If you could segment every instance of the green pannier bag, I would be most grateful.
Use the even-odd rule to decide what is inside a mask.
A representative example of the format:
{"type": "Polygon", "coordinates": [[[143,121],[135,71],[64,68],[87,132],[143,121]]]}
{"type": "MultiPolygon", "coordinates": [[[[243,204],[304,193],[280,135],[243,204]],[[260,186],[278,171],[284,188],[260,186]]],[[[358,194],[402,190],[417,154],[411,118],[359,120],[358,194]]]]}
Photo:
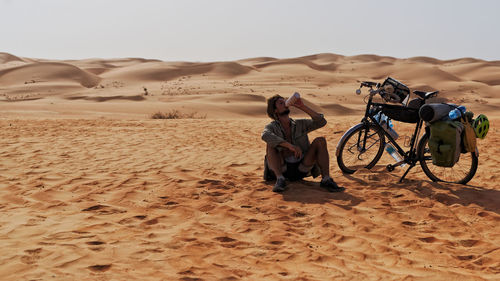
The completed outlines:
{"type": "Polygon", "coordinates": [[[459,159],[461,151],[461,135],[464,128],[463,124],[459,121],[439,121],[431,124],[430,127],[430,137],[428,143],[430,150],[433,164],[437,166],[446,167],[452,167],[459,159]]]}

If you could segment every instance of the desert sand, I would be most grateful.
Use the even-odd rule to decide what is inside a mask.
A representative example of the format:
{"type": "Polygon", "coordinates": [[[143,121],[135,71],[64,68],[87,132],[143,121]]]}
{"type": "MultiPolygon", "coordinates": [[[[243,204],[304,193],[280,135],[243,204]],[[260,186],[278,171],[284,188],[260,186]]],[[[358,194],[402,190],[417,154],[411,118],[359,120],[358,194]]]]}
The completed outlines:
{"type": "MultiPolygon", "coordinates": [[[[222,62],[174,62],[137,58],[68,60],[33,59],[0,52],[0,280],[500,280],[500,154],[498,122],[500,117],[500,62],[466,58],[446,61],[425,57],[403,59],[371,55],[349,56],[323,54],[287,59],[264,57],[222,62]],[[462,104],[477,114],[484,113],[490,118],[491,126],[487,139],[479,140],[479,167],[475,177],[466,185],[436,183],[429,180],[417,165],[402,184],[398,181],[404,170],[386,171],[384,166],[392,161],[386,154],[373,170],[361,170],[352,175],[343,175],[336,164],[335,147],[343,132],[360,121],[364,107],[363,97],[354,94],[360,80],[382,81],[388,76],[396,78],[415,90],[440,90],[439,100],[462,104]],[[271,192],[273,183],[262,180],[265,146],[260,137],[263,127],[270,121],[265,112],[267,98],[277,93],[286,96],[299,91],[306,103],[326,116],[328,124],[309,136],[326,136],[331,159],[331,172],[336,181],[347,189],[342,193],[328,193],[319,187],[319,179],[310,178],[289,184],[289,189],[282,194],[271,192]],[[151,119],[156,112],[177,112],[182,119],[151,119]]],[[[412,127],[395,121],[395,129],[402,135],[409,135],[412,127]]],[[[300,118],[306,116],[292,109],[292,117],[300,118]]]]}

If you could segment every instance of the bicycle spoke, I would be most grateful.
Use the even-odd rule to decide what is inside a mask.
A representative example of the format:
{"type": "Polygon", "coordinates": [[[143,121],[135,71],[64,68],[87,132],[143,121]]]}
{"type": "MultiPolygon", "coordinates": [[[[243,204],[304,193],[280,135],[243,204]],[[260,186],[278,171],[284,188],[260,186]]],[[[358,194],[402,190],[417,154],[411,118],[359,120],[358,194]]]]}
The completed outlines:
{"type": "Polygon", "coordinates": [[[381,138],[380,133],[370,126],[367,132],[365,127],[360,127],[349,136],[346,139],[341,148],[341,156],[338,157],[339,167],[345,172],[351,173],[363,167],[373,166],[375,162],[379,159],[383,149],[381,143],[381,138]]]}

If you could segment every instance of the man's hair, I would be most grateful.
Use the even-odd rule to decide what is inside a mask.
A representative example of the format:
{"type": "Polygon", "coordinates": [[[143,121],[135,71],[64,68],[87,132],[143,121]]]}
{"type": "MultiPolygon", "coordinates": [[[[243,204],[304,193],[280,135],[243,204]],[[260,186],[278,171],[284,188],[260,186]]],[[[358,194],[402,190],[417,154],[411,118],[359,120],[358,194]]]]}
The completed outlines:
{"type": "Polygon", "coordinates": [[[277,94],[267,99],[267,113],[270,118],[274,120],[278,119],[276,117],[275,111],[276,109],[276,101],[281,98],[283,98],[283,97],[277,94]]]}

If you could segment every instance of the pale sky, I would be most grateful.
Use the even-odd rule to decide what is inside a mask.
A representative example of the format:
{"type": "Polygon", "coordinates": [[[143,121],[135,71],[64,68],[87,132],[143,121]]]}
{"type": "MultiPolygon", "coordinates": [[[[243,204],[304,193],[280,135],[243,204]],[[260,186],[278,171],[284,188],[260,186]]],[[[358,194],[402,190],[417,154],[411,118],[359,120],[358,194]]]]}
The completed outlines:
{"type": "Polygon", "coordinates": [[[169,61],[212,61],[231,60],[263,56],[282,58],[303,56],[319,53],[334,53],[344,55],[373,54],[403,58],[418,56],[427,56],[443,59],[473,57],[488,60],[500,60],[500,1],[490,0],[421,0],[417,1],[393,0],[356,1],[322,0],[155,0],[0,0],[0,52],[6,52],[25,57],[56,59],[139,57],[159,59],[169,61]]]}

